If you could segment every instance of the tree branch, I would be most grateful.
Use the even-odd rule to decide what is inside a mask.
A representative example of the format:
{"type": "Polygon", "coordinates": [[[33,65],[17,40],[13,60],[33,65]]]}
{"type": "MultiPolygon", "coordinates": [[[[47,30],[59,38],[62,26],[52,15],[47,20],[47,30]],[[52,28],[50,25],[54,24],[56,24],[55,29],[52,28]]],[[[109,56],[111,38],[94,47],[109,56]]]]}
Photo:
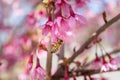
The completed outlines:
{"type": "MultiPolygon", "coordinates": [[[[89,66],[92,62],[93,63],[94,60],[93,60],[82,67],[84,67],[84,69],[80,70],[82,69],[79,69],[75,71],[74,71],[76,74],[76,76],[91,75],[96,74],[100,72],[100,70],[95,70],[93,69],[89,70],[85,70],[85,67],[89,66]]],[[[110,52],[109,53],[110,55],[115,54],[120,52],[120,49],[116,49],[110,52]]],[[[65,76],[63,74],[59,74],[59,75],[52,77],[54,78],[58,77],[56,78],[61,78],[65,76]]],[[[73,76],[73,72],[71,72],[68,73],[70,78],[71,77],[73,76]]],[[[106,55],[108,54],[104,55],[104,56],[108,56],[106,55]]],[[[99,57],[99,58],[103,58],[101,57],[103,56],[99,57]]],[[[108,71],[106,72],[110,72],[112,71],[108,71]]],[[[117,69],[120,70],[120,68],[117,69]]],[[[117,71],[116,69],[115,71],[117,71]]],[[[101,73],[103,73],[102,71],[101,73]]],[[[104,71],[104,73],[105,73],[105,72],[104,71]]]]}
{"type": "MultiPolygon", "coordinates": [[[[67,74],[69,74],[69,77],[73,77],[73,73],[75,73],[76,77],[78,76],[91,75],[102,73],[104,73],[116,71],[120,71],[120,68],[119,68],[115,70],[105,71],[107,72],[101,72],[100,69],[97,70],[93,69],[88,70],[90,69],[86,70],[80,69],[73,71],[71,71],[67,74]]],[[[64,74],[60,74],[58,75],[53,77],[52,80],[55,80],[59,78],[63,78],[64,76],[64,74]]]]}
{"type": "Polygon", "coordinates": [[[52,59],[51,46],[52,48],[51,43],[51,38],[50,38],[48,50],[47,56],[46,69],[46,79],[44,80],[51,80],[51,75],[52,63],[52,59]]]}
{"type": "Polygon", "coordinates": [[[63,59],[64,57],[64,44],[62,44],[59,52],[58,55],[59,60],[63,59]]]}
{"type": "Polygon", "coordinates": [[[94,33],[93,34],[81,47],[78,51],[77,51],[71,56],[70,61],[71,62],[79,55],[83,52],[90,43],[104,31],[114,23],[118,21],[120,18],[120,12],[118,15],[113,18],[105,24],[102,26],[94,33]]]}
{"type": "MultiPolygon", "coordinates": [[[[80,55],[86,48],[87,47],[88,47],[90,43],[104,31],[114,23],[118,21],[120,18],[120,12],[119,14],[110,20],[105,24],[98,29],[85,43],[79,48],[79,50],[74,53],[69,59],[70,64],[78,55],[80,55]]],[[[56,72],[52,77],[54,77],[60,74],[63,74],[64,71],[62,67],[60,66],[56,72]]]]}
{"type": "Polygon", "coordinates": [[[46,80],[51,80],[51,73],[52,61],[52,53],[49,53],[48,51],[47,58],[47,62],[46,69],[47,75],[46,76],[46,80]]]}

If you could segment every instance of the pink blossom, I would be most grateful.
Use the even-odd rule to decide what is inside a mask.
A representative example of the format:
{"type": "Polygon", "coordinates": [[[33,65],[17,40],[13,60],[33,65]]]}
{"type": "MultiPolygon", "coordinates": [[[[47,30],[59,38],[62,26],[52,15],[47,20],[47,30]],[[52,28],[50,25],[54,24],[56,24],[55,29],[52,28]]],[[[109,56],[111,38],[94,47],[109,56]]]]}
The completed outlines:
{"type": "MultiPolygon", "coordinates": [[[[40,49],[44,47],[47,48],[48,48],[50,40],[50,38],[46,36],[45,36],[43,40],[41,42],[39,46],[40,49]]],[[[44,49],[43,48],[43,50],[44,50],[44,49]]]]}
{"type": "Polygon", "coordinates": [[[101,68],[101,71],[104,71],[115,70],[117,69],[117,66],[113,64],[107,62],[103,56],[103,64],[101,68]]]}
{"type": "Polygon", "coordinates": [[[19,59],[19,57],[13,54],[3,54],[1,55],[0,56],[0,61],[6,61],[1,63],[3,64],[1,65],[0,66],[0,70],[1,72],[3,67],[5,68],[2,70],[7,70],[11,69],[11,66],[12,68],[19,59]]]}
{"type": "Polygon", "coordinates": [[[67,18],[63,18],[61,15],[61,17],[57,17],[55,21],[55,27],[53,28],[56,28],[55,36],[57,36],[63,40],[65,40],[66,37],[67,39],[68,35],[67,33],[71,31],[71,28],[68,23],[67,18]],[[56,35],[56,33],[57,33],[57,34],[56,35]]]}
{"type": "Polygon", "coordinates": [[[19,60],[24,58],[25,57],[20,54],[23,53],[19,50],[21,50],[21,46],[19,44],[18,38],[17,40],[15,36],[14,39],[10,39],[12,40],[7,43],[3,45],[2,44],[2,49],[3,53],[0,57],[0,59],[4,59],[3,60],[5,59],[6,60],[8,64],[7,65],[7,69],[11,68],[13,66],[15,66],[13,65],[17,62],[15,61],[21,61],[19,60]]]}
{"type": "Polygon", "coordinates": [[[39,62],[39,59],[37,57],[37,63],[35,68],[32,73],[32,80],[38,80],[36,79],[43,80],[44,80],[45,72],[45,71],[41,66],[39,62]]]}
{"type": "Polygon", "coordinates": [[[107,55],[110,61],[110,63],[115,65],[116,63],[117,65],[117,62],[111,55],[107,53],[107,55]]]}
{"type": "Polygon", "coordinates": [[[102,60],[103,58],[103,63],[101,69],[101,71],[109,71],[110,69],[109,65],[110,65],[105,59],[103,55],[102,60]]]}
{"type": "Polygon", "coordinates": [[[54,21],[53,23],[50,19],[49,19],[47,23],[44,25],[42,33],[44,34],[42,35],[48,35],[46,34],[51,33],[52,38],[51,36],[52,39],[52,42],[56,42],[57,40],[57,38],[63,39],[67,36],[67,32],[69,32],[71,30],[69,25],[67,21],[67,19],[66,19],[61,16],[62,17],[57,17],[54,21]]]}
{"type": "Polygon", "coordinates": [[[92,64],[92,68],[96,69],[100,69],[100,68],[102,64],[102,62],[100,58],[98,56],[96,52],[96,58],[93,62],[92,64]]]}
{"type": "Polygon", "coordinates": [[[32,46],[32,42],[30,38],[28,36],[24,35],[25,36],[20,37],[20,42],[19,42],[23,49],[25,50],[29,50],[32,46]]]}
{"type": "Polygon", "coordinates": [[[43,17],[46,17],[46,12],[43,10],[36,10],[35,13],[35,18],[39,20],[40,19],[43,17]]]}
{"type": "Polygon", "coordinates": [[[29,73],[32,68],[33,64],[33,55],[30,55],[29,58],[27,66],[27,72],[29,73]]]}
{"type": "Polygon", "coordinates": [[[10,39],[12,40],[10,41],[9,42],[2,45],[3,52],[5,55],[9,55],[10,54],[11,55],[18,56],[19,52],[17,51],[20,49],[18,39],[17,40],[14,36],[14,40],[10,39]]]}
{"type": "Polygon", "coordinates": [[[78,14],[77,14],[73,11],[71,7],[70,8],[70,16],[68,20],[69,21],[69,25],[72,27],[76,27],[78,23],[79,25],[82,24],[86,24],[87,23],[86,19],[82,16],[78,14]]]}
{"type": "Polygon", "coordinates": [[[50,34],[53,26],[53,22],[52,21],[48,21],[44,26],[42,33],[43,35],[47,35],[49,32],[50,34]]]}
{"type": "Polygon", "coordinates": [[[39,49],[36,53],[36,54],[39,59],[44,58],[46,57],[47,53],[48,52],[43,49],[39,49]]]}
{"type": "Polygon", "coordinates": [[[56,13],[57,15],[60,11],[61,14],[63,14],[63,16],[68,17],[70,16],[69,6],[71,6],[67,4],[66,1],[67,0],[56,0],[55,6],[56,6],[55,14],[56,13]]]}
{"type": "Polygon", "coordinates": [[[118,69],[118,65],[117,67],[118,61],[109,54],[107,52],[108,59],[109,57],[110,61],[111,66],[110,64],[111,70],[115,70],[118,69]]]}
{"type": "Polygon", "coordinates": [[[52,28],[52,33],[51,31],[52,38],[52,42],[56,42],[58,37],[60,37],[59,28],[57,24],[55,23],[53,27],[52,28]]]}
{"type": "Polygon", "coordinates": [[[26,19],[26,23],[30,26],[31,26],[35,25],[36,21],[35,16],[34,18],[34,13],[31,13],[27,15],[26,19]]]}

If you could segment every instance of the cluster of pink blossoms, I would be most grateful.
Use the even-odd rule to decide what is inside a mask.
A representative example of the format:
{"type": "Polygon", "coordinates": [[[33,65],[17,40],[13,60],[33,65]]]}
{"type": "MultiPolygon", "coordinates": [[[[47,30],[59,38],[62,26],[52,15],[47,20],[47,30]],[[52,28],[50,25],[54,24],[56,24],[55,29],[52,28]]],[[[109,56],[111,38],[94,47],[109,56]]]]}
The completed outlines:
{"type": "MultiPolygon", "coordinates": [[[[42,29],[42,33],[45,37],[46,36],[49,34],[51,35],[52,43],[58,42],[57,41],[58,38],[64,41],[65,43],[66,39],[66,36],[67,38],[70,34],[74,34],[72,32],[73,29],[78,27],[82,24],[85,24],[86,23],[86,19],[82,16],[76,13],[74,9],[73,11],[73,5],[75,9],[80,7],[84,5],[87,0],[75,0],[73,1],[69,0],[71,1],[65,0],[56,0],[56,1],[52,3],[54,3],[53,8],[54,6],[54,10],[53,14],[48,16],[47,21],[43,24],[39,24],[38,26],[39,19],[40,19],[42,18],[37,19],[35,15],[36,14],[34,11],[32,14],[28,15],[27,22],[30,25],[35,26],[40,28],[38,29],[42,29]]],[[[115,60],[109,56],[110,62],[107,62],[103,56],[102,60],[98,58],[97,53],[96,55],[96,60],[94,62],[93,66],[98,69],[102,69],[100,70],[103,71],[116,70],[117,68],[116,64],[115,63],[114,64],[115,60]]],[[[43,11],[37,11],[37,14],[39,12],[38,16],[46,17],[47,13],[43,11]]],[[[64,79],[67,80],[69,79],[68,74],[68,70],[69,69],[65,68],[64,79]]],[[[96,79],[91,77],[90,76],[90,80],[98,80],[96,77],[96,79]]],[[[29,63],[29,68],[27,69],[31,68],[31,63],[29,63]]],[[[73,76],[73,79],[76,80],[76,78],[77,77],[73,76]]],[[[51,0],[48,4],[53,2],[51,0]]]]}
{"type": "Polygon", "coordinates": [[[100,69],[102,73],[103,72],[106,71],[117,70],[119,68],[117,67],[119,62],[120,61],[116,60],[116,58],[113,58],[109,55],[111,54],[107,54],[109,61],[110,62],[106,61],[105,56],[104,56],[101,58],[100,59],[96,53],[96,58],[92,64],[91,66],[93,66],[91,67],[97,70],[100,69]]]}
{"type": "MultiPolygon", "coordinates": [[[[29,26],[35,26],[31,28],[36,28],[36,27],[42,30],[42,35],[47,36],[49,34],[51,35],[51,39],[52,43],[54,43],[58,41],[58,39],[60,39],[64,41],[65,42],[67,37],[71,36],[73,34],[72,31],[73,29],[78,27],[82,24],[85,24],[86,23],[86,19],[81,15],[77,14],[76,13],[73,9],[73,4],[72,4],[73,2],[75,6],[76,4],[76,8],[78,8],[82,7],[83,4],[85,4],[86,0],[82,1],[84,0],[76,0],[72,1],[62,0],[55,0],[55,2],[52,2],[52,0],[48,0],[50,1],[46,4],[48,4],[52,5],[54,7],[54,11],[51,15],[47,15],[46,11],[38,10],[40,11],[35,11],[33,12],[28,15],[26,21],[29,26]],[[44,17],[48,17],[44,24],[39,24],[41,18],[43,18],[44,17]],[[37,14],[40,18],[37,18],[36,15],[37,14]],[[54,4],[51,4],[52,3],[54,4]]],[[[47,48],[46,43],[44,43],[44,40],[41,45],[43,45],[39,48],[40,54],[42,49],[42,51],[44,51],[46,50],[42,48],[44,47],[47,48]]],[[[28,63],[28,70],[30,70],[32,66],[33,62],[30,60],[28,63]]],[[[37,74],[38,72],[37,73],[35,69],[34,74],[37,74]]],[[[66,72],[66,76],[67,74],[69,72],[66,72]]],[[[42,80],[44,79],[39,79],[42,80]]],[[[41,77],[43,77],[42,75],[41,77]]],[[[48,8],[49,10],[49,7],[48,8]]],[[[30,57],[31,59],[31,56],[30,57]]],[[[67,77],[66,78],[67,80],[67,77]]],[[[75,77],[74,78],[75,80],[75,77]]]]}
{"type": "MultiPolygon", "coordinates": [[[[45,23],[45,24],[40,25],[36,25],[40,27],[40,29],[42,29],[43,36],[44,34],[45,36],[49,33],[51,34],[52,38],[52,42],[56,42],[57,38],[59,38],[63,40],[65,40],[66,37],[72,34],[72,29],[76,27],[80,26],[80,24],[84,24],[86,23],[86,19],[82,16],[78,14],[77,15],[75,11],[73,11],[72,5],[66,0],[56,0],[54,3],[55,7],[54,5],[55,9],[53,14],[51,14],[55,17],[54,18],[53,20],[52,16],[48,16],[48,18],[46,22],[45,23]]],[[[37,10],[36,12],[34,12],[28,15],[27,22],[30,25],[35,26],[37,26],[35,25],[39,23],[36,23],[40,21],[38,20],[42,18],[37,19],[36,17],[36,13],[38,12],[37,10]]],[[[46,12],[42,11],[39,11],[39,17],[40,16],[42,16],[46,17],[46,12]]],[[[78,1],[80,0],[75,0],[75,2],[79,2],[80,3],[75,3],[77,4],[81,4],[80,2],[84,2],[82,0],[78,1]]],[[[48,5],[50,3],[49,1],[48,5]]]]}
{"type": "MultiPolygon", "coordinates": [[[[74,11],[78,8],[82,7],[88,0],[48,0],[48,3],[43,4],[43,6],[47,6],[46,9],[47,7],[46,11],[38,10],[34,11],[28,15],[27,14],[26,21],[27,25],[30,26],[34,26],[30,28],[36,29],[38,29],[42,30],[42,35],[45,36],[40,42],[39,37],[41,37],[37,35],[35,36],[34,37],[35,39],[31,38],[33,37],[31,34],[27,35],[20,36],[17,40],[15,38],[12,42],[12,40],[8,43],[2,46],[3,52],[6,55],[0,57],[2,59],[6,59],[8,63],[6,68],[8,68],[14,65],[16,61],[24,60],[22,59],[29,55],[27,66],[27,67],[24,74],[25,74],[27,78],[25,80],[29,80],[28,77],[31,77],[32,79],[33,80],[44,80],[46,74],[44,69],[40,64],[39,57],[40,59],[39,54],[47,53],[47,49],[50,41],[46,36],[50,34],[52,43],[56,43],[58,40],[59,39],[65,42],[67,37],[73,35],[72,29],[77,28],[82,25],[80,24],[84,24],[86,23],[86,19],[81,15],[76,13],[78,12],[74,11]],[[45,19],[43,22],[45,23],[41,23],[41,19],[45,19]],[[47,14],[47,10],[48,8],[48,12],[47,14]],[[52,6],[52,7],[50,6],[51,4],[52,6]],[[39,40],[36,40],[37,38],[39,40]],[[52,8],[54,9],[51,9],[52,8]],[[49,40],[46,40],[47,39],[49,40]],[[33,54],[30,54],[31,53],[33,54]]],[[[102,72],[104,71],[117,70],[118,68],[116,64],[117,64],[117,60],[114,58],[112,58],[108,53],[107,55],[109,62],[106,61],[104,56],[101,58],[100,59],[96,53],[96,58],[94,62],[93,63],[93,67],[98,69],[102,72]]],[[[65,65],[64,80],[69,80],[69,65],[65,65]]],[[[88,76],[87,78],[85,75],[84,80],[90,79],[88,80],[108,80],[104,78],[101,79],[95,78],[87,75],[88,76]]],[[[9,27],[5,28],[0,27],[0,31],[1,30],[11,29],[9,27]]],[[[76,74],[74,75],[73,73],[73,80],[76,80],[76,74]]],[[[77,67],[80,67],[80,63],[79,66],[77,67]]]]}

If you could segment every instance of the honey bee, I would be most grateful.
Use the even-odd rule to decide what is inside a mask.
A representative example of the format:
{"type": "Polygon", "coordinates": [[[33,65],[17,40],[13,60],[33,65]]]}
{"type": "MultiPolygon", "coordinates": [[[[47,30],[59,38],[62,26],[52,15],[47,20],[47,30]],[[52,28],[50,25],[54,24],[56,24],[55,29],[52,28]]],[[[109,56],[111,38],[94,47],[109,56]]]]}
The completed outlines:
{"type": "Polygon", "coordinates": [[[60,48],[63,42],[64,41],[58,38],[57,41],[58,42],[53,43],[51,47],[51,53],[56,53],[60,48]]]}

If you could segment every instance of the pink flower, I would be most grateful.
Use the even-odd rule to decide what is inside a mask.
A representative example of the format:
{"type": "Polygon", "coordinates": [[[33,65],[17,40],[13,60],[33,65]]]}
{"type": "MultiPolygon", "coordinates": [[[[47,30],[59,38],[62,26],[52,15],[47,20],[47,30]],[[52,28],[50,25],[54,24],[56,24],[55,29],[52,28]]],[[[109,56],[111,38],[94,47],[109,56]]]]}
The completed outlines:
{"type": "Polygon", "coordinates": [[[44,26],[42,32],[42,34],[46,36],[47,35],[50,33],[52,37],[50,38],[52,38],[52,42],[56,42],[57,40],[58,34],[59,36],[58,26],[55,25],[54,22],[53,22],[51,20],[47,21],[47,22],[44,26]]]}
{"type": "Polygon", "coordinates": [[[56,22],[52,28],[52,33],[51,31],[52,38],[52,42],[56,42],[58,37],[60,37],[60,34],[58,24],[57,26],[56,22]]]}
{"type": "Polygon", "coordinates": [[[114,65],[117,64],[117,60],[111,56],[111,55],[107,53],[107,55],[110,61],[110,63],[114,65]]]}
{"type": "Polygon", "coordinates": [[[110,64],[111,70],[117,70],[118,68],[117,64],[118,66],[118,61],[109,54],[107,52],[108,59],[109,57],[110,61],[111,66],[110,64]]]}
{"type": "Polygon", "coordinates": [[[87,23],[86,19],[82,16],[78,14],[75,13],[72,9],[72,7],[70,7],[70,16],[68,20],[69,21],[69,25],[72,27],[76,27],[77,25],[80,26],[80,24],[86,24],[87,23]]]}
{"type": "Polygon", "coordinates": [[[110,69],[109,65],[110,65],[105,59],[103,55],[102,60],[103,58],[103,63],[101,69],[101,71],[109,71],[110,69]]]}
{"type": "Polygon", "coordinates": [[[69,32],[71,30],[69,25],[68,24],[67,19],[66,19],[61,16],[62,17],[57,17],[53,22],[49,17],[49,19],[45,25],[44,25],[42,33],[44,34],[42,35],[48,35],[46,34],[51,33],[52,38],[52,42],[56,42],[57,40],[57,38],[63,39],[67,36],[67,32],[69,32]]]}
{"type": "Polygon", "coordinates": [[[42,17],[46,17],[46,11],[44,10],[36,10],[35,13],[35,18],[38,20],[42,18],[42,17]]]}
{"type": "Polygon", "coordinates": [[[61,16],[58,16],[55,21],[55,22],[59,28],[59,31],[64,31],[65,32],[70,30],[70,27],[68,23],[68,18],[65,18],[61,16]]]}
{"type": "MultiPolygon", "coordinates": [[[[72,30],[68,23],[67,18],[62,18],[64,17],[60,16],[56,18],[55,23],[55,27],[54,28],[56,28],[55,36],[58,36],[60,39],[65,40],[65,38],[67,38],[69,36],[68,33],[69,32],[72,30]],[[56,33],[57,33],[57,34],[56,35],[56,33]]],[[[54,30],[55,29],[53,29],[53,30],[54,30]]]]}
{"type": "Polygon", "coordinates": [[[43,35],[47,35],[49,32],[50,34],[53,26],[53,22],[52,21],[48,21],[44,26],[42,33],[43,35]]]}
{"type": "Polygon", "coordinates": [[[34,18],[34,13],[30,13],[32,14],[28,14],[26,18],[26,23],[30,26],[31,26],[35,25],[36,21],[35,16],[34,18]]]}
{"type": "Polygon", "coordinates": [[[33,55],[30,55],[29,58],[27,66],[27,73],[29,73],[32,68],[33,64],[33,55]]]}
{"type": "Polygon", "coordinates": [[[12,37],[12,39],[8,42],[3,45],[2,44],[3,53],[6,55],[12,55],[20,57],[17,55],[19,54],[18,50],[20,49],[18,39],[15,38],[17,37],[12,37]],[[13,38],[14,38],[14,39],[13,40],[13,38]]]}
{"type": "Polygon", "coordinates": [[[26,51],[30,50],[30,49],[32,46],[32,42],[30,38],[28,36],[24,35],[21,37],[20,38],[20,42],[19,42],[23,49],[26,51]]]}
{"type": "Polygon", "coordinates": [[[104,55],[103,58],[103,64],[101,68],[101,71],[104,71],[115,70],[118,68],[116,65],[109,63],[105,60],[104,55]]]}
{"type": "Polygon", "coordinates": [[[43,80],[44,80],[45,72],[45,71],[41,66],[39,62],[39,59],[37,57],[37,63],[35,68],[32,74],[32,80],[38,80],[36,79],[43,80]]]}
{"type": "Polygon", "coordinates": [[[70,15],[69,6],[71,6],[67,4],[66,1],[67,0],[56,0],[55,7],[56,5],[56,8],[55,13],[58,14],[59,14],[60,11],[61,15],[62,13],[64,17],[69,17],[70,15]]]}
{"type": "Polygon", "coordinates": [[[102,61],[101,60],[98,56],[96,52],[96,58],[92,64],[92,68],[96,69],[100,69],[101,65],[102,65],[102,61]]]}

